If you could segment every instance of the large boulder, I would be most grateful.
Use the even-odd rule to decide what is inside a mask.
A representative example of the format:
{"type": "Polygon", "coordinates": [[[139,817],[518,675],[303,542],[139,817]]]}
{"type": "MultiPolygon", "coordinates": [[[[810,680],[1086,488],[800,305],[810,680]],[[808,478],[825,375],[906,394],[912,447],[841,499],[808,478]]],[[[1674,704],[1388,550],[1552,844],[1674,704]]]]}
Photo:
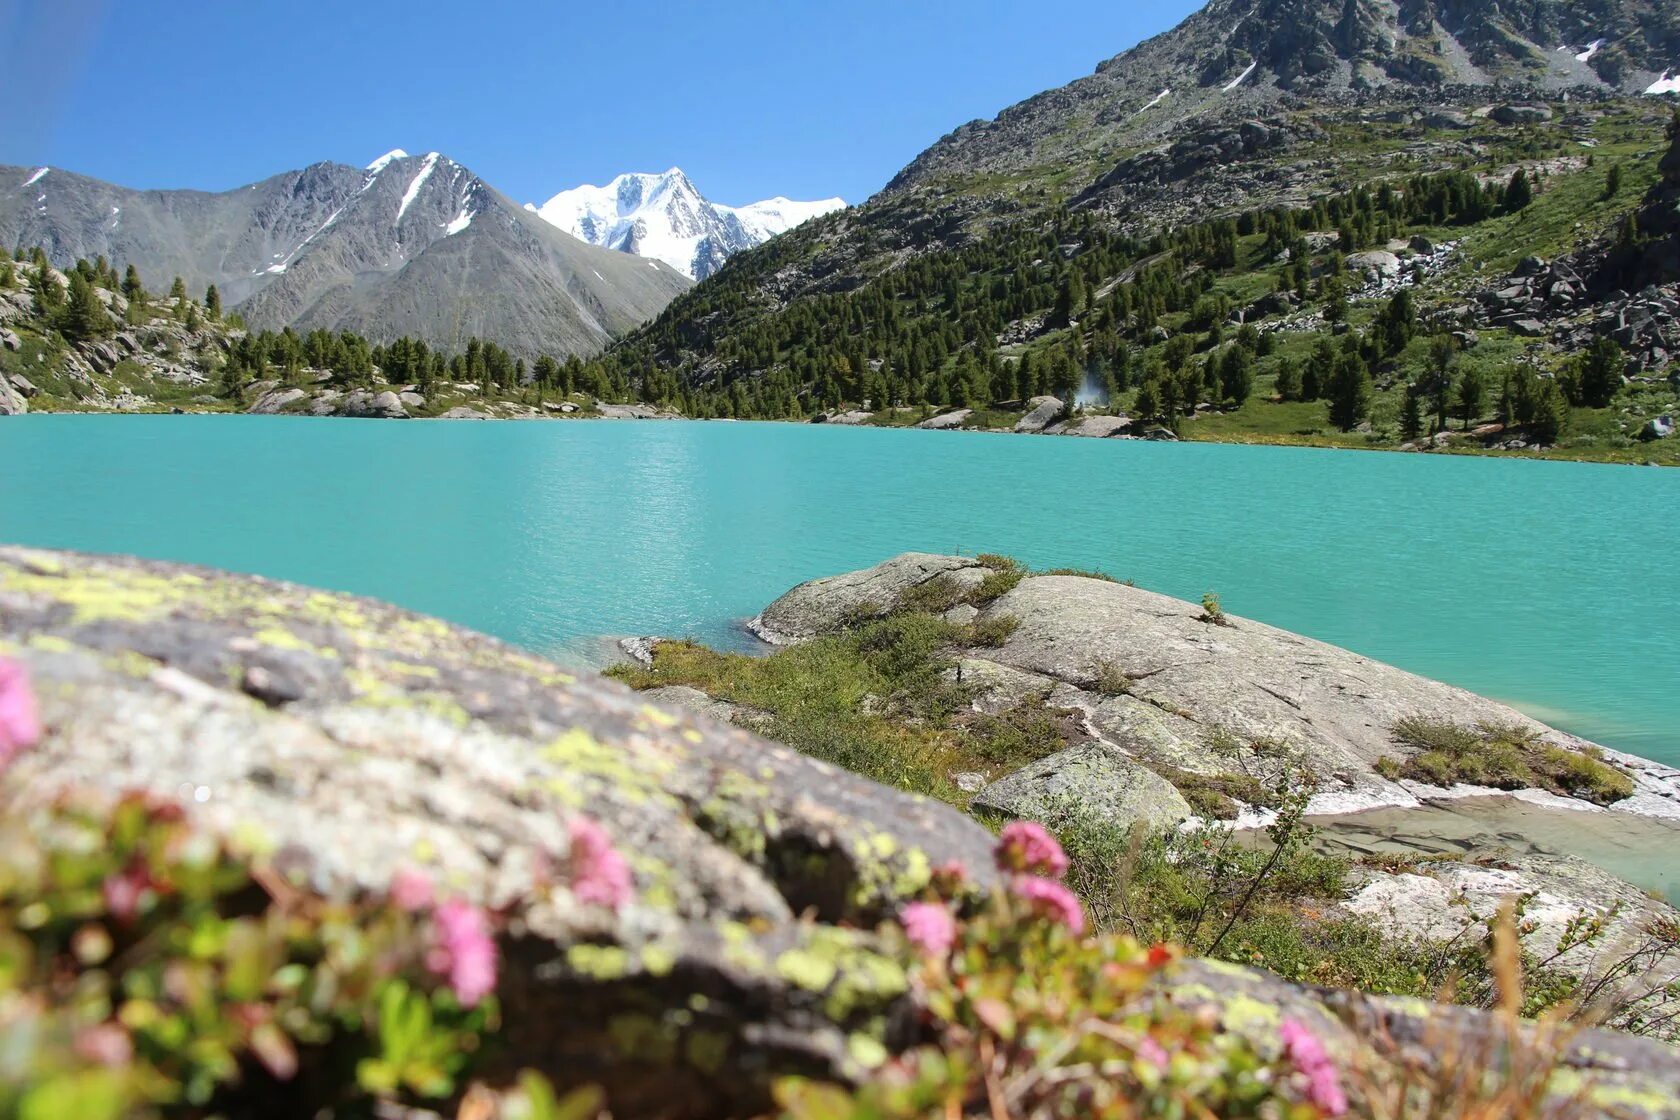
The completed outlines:
{"type": "Polygon", "coordinates": [[[298,388],[277,387],[261,393],[248,409],[249,414],[272,415],[282,413],[291,403],[306,399],[309,395],[305,390],[298,388]]]}
{"type": "Polygon", "coordinates": [[[1013,428],[1015,432],[1034,433],[1041,432],[1057,420],[1065,410],[1064,402],[1054,396],[1035,396],[1028,401],[1025,413],[1013,428]]]}
{"type": "Polygon", "coordinates": [[[1194,815],[1186,799],[1170,782],[1109,744],[1086,741],[1038,761],[984,788],[970,804],[1008,816],[1051,822],[1074,814],[1083,822],[1124,829],[1140,822],[1158,829],[1175,825],[1194,815]]]}
{"type": "Polygon", "coordinates": [[[971,409],[963,408],[939,414],[921,422],[916,425],[917,429],[930,430],[946,430],[959,428],[966,424],[972,413],[971,409]]]}
{"type": "Polygon", "coordinates": [[[613,683],[575,675],[488,638],[382,604],[259,579],[151,562],[0,548],[0,654],[23,659],[32,673],[48,733],[41,746],[14,762],[6,778],[38,800],[71,788],[113,795],[137,789],[178,802],[196,826],[216,834],[263,839],[297,881],[323,891],[384,891],[397,869],[420,862],[452,890],[519,916],[505,945],[502,998],[510,1060],[572,1079],[606,1079],[619,1116],[679,1117],[758,1114],[770,1075],[794,1070],[844,1077],[853,1067],[851,1034],[895,1021],[906,990],[903,970],[859,932],[927,882],[931,867],[955,858],[988,887],[990,835],[952,808],[890,790],[708,718],[650,703],[613,683]],[[638,899],[611,921],[562,892],[531,891],[538,867],[567,851],[567,821],[589,813],[631,854],[638,899]],[[627,1054],[619,1044],[632,1022],[645,1046],[627,1054]]]}
{"type": "Polygon", "coordinates": [[[28,406],[22,394],[16,391],[5,377],[0,377],[0,416],[11,415],[20,415],[28,412],[28,406]]]}
{"type": "Polygon", "coordinates": [[[1548,106],[1528,104],[1508,104],[1495,107],[1488,115],[1496,122],[1507,125],[1528,125],[1546,123],[1553,119],[1553,112],[1548,106]]]}
{"type": "Polygon", "coordinates": [[[1350,254],[1346,259],[1346,265],[1349,270],[1369,280],[1389,280],[1399,277],[1401,270],[1401,260],[1396,254],[1381,250],[1350,254]]]}
{"type": "Polygon", "coordinates": [[[771,645],[788,645],[840,630],[862,617],[877,617],[891,611],[907,593],[938,578],[977,583],[989,571],[975,559],[908,552],[869,569],[809,581],[784,594],[748,623],[749,630],[771,645]]]}

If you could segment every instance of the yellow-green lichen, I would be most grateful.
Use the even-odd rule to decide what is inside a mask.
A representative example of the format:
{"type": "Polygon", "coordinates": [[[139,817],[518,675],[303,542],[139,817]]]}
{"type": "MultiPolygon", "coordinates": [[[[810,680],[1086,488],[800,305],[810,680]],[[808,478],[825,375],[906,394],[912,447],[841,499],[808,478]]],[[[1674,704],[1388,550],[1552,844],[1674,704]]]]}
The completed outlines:
{"type": "Polygon", "coordinates": [[[629,953],[622,947],[611,945],[596,945],[584,943],[571,946],[567,952],[567,964],[573,971],[599,982],[618,980],[628,976],[631,965],[629,953]]]}

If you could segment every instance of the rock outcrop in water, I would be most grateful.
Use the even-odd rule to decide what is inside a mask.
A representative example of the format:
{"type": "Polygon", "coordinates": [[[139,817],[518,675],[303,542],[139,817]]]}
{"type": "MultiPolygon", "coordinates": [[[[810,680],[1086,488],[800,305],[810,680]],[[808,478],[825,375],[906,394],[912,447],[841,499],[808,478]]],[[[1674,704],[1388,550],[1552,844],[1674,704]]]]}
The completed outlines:
{"type": "MultiPolygon", "coordinates": [[[[1408,719],[1428,729],[1495,727],[1576,758],[1600,758],[1627,777],[1632,794],[1612,801],[1610,810],[1680,817],[1680,770],[1605,749],[1541,723],[1506,705],[1318,641],[1237,616],[1212,617],[1205,608],[1107,579],[1076,575],[1030,575],[978,610],[977,621],[1009,620],[1013,628],[999,645],[959,651],[965,675],[984,684],[979,702],[1009,702],[1032,694],[1081,711],[1090,735],[1125,763],[1169,773],[1221,776],[1242,763],[1285,754],[1318,782],[1315,811],[1330,812],[1379,805],[1416,805],[1428,785],[1393,774],[1423,750],[1395,734],[1408,719]]],[[[977,559],[909,553],[866,570],[810,581],[778,598],[749,627],[772,645],[801,641],[890,611],[911,592],[939,580],[957,589],[977,587],[993,570],[977,559]]],[[[1556,797],[1543,786],[1522,796],[1556,797]]]]}
{"type": "MultiPolygon", "coordinates": [[[[23,659],[33,675],[48,734],[6,774],[35,798],[70,789],[116,794],[137,789],[177,800],[194,826],[220,835],[264,835],[297,883],[324,891],[382,891],[397,868],[419,861],[456,892],[510,910],[501,995],[508,1062],[606,1084],[617,1117],[749,1116],[766,1107],[769,1078],[790,1071],[848,1080],[882,1041],[890,1048],[910,1038],[905,972],[864,928],[927,880],[931,865],[956,858],[988,889],[991,837],[953,809],[888,790],[713,720],[658,706],[604,681],[579,677],[481,636],[377,603],[254,578],[144,561],[0,548],[0,654],[23,659]],[[585,811],[605,825],[632,865],[639,900],[610,918],[529,886],[544,852],[564,849],[568,818],[585,811]]],[[[1191,960],[1168,971],[1147,998],[1201,1008],[1225,1029],[1272,1045],[1284,1016],[1310,1023],[1333,1051],[1371,1069],[1393,1060],[1435,1061],[1428,1040],[1501,1038],[1492,1019],[1469,1011],[1306,988],[1233,966],[1191,960]]],[[[1589,1085],[1591,1106],[1650,1118],[1672,1113],[1680,1061],[1670,1049],[1611,1033],[1585,1032],[1561,1056],[1570,1086],[1589,1085]]],[[[807,591],[767,615],[780,625],[816,625],[843,593],[807,591]]],[[[915,557],[893,567],[892,581],[914,568],[963,573],[964,561],[915,557]]]]}

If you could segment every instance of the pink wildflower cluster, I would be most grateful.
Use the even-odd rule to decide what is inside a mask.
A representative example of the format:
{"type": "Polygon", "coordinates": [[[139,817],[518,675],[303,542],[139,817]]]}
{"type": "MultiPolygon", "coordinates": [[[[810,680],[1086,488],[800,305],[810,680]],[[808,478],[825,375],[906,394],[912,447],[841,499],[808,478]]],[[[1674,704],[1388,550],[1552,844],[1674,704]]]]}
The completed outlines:
{"type": "Polygon", "coordinates": [[[42,730],[34,696],[26,669],[19,661],[0,657],[0,772],[20,753],[34,746],[41,738],[42,730]]]}
{"type": "Polygon", "coordinates": [[[1084,932],[1084,915],[1078,899],[1060,880],[1068,869],[1069,861],[1060,844],[1043,826],[1034,822],[1020,821],[1006,826],[1000,834],[994,853],[999,870],[1012,874],[1010,891],[1028,903],[1038,915],[1064,926],[1076,936],[1084,932]]]}
{"type": "Polygon", "coordinates": [[[1315,1034],[1296,1020],[1285,1018],[1280,1029],[1284,1055],[1305,1082],[1305,1098],[1327,1116],[1338,1117],[1347,1112],[1348,1104],[1336,1066],[1315,1034]]]}
{"type": "Polygon", "coordinates": [[[1057,840],[1040,824],[1028,821],[1017,821],[1006,826],[1000,834],[994,853],[998,868],[1005,872],[1040,875],[1059,880],[1066,872],[1069,866],[1067,857],[1057,840]]]}
{"type": "Polygon", "coordinates": [[[899,914],[899,919],[910,942],[927,955],[942,958],[948,955],[955,941],[957,932],[956,922],[949,908],[943,902],[914,902],[903,907],[899,914]]]}
{"type": "Polygon", "coordinates": [[[595,821],[581,816],[573,819],[569,824],[571,889],[574,896],[585,905],[599,905],[615,911],[633,900],[634,890],[629,866],[605,830],[595,821]]]}
{"type": "Polygon", "coordinates": [[[405,867],[394,873],[388,892],[389,899],[404,911],[417,914],[430,911],[430,942],[425,959],[427,967],[435,974],[445,977],[461,1006],[473,1007],[496,988],[497,952],[488,917],[481,909],[461,899],[451,899],[438,903],[431,878],[423,871],[405,867]]]}
{"type": "Polygon", "coordinates": [[[432,945],[426,957],[428,967],[435,973],[445,976],[460,1003],[468,1007],[475,1005],[495,989],[497,970],[497,950],[490,933],[489,922],[482,910],[460,899],[451,899],[438,906],[432,914],[432,945]]]}

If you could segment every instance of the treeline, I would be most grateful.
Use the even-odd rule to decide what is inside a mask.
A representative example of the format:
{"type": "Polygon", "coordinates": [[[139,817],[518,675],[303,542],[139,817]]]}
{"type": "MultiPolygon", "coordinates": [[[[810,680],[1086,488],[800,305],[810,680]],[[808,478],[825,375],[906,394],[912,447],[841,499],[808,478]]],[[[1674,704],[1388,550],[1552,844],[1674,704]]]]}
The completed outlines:
{"type": "MultiPolygon", "coordinates": [[[[255,381],[274,380],[294,386],[321,379],[340,388],[371,387],[378,377],[391,384],[414,385],[423,393],[442,383],[472,386],[485,396],[522,397],[532,394],[566,395],[581,394],[608,400],[633,400],[632,385],[599,363],[587,365],[574,355],[562,361],[543,355],[530,364],[493,342],[470,337],[460,352],[451,354],[431,347],[422,340],[404,337],[380,346],[351,331],[248,330],[238,313],[224,313],[218,289],[210,284],[201,302],[191,298],[181,277],[174,278],[166,298],[153,299],[133,264],[121,278],[106,258],[77,261],[60,280],[42,248],[20,249],[9,259],[0,254],[0,290],[26,284],[42,328],[72,343],[97,342],[125,326],[140,327],[161,315],[181,324],[189,333],[214,324],[226,345],[203,349],[200,356],[213,373],[218,392],[231,399],[241,398],[255,381]]],[[[637,382],[676,393],[674,383],[667,386],[650,370],[637,382]]]]}
{"type": "MultiPolygon", "coordinates": [[[[800,239],[781,239],[676,300],[660,317],[592,363],[639,395],[701,415],[779,416],[811,414],[845,405],[971,407],[1018,402],[1041,392],[1065,397],[1089,382],[1125,391],[1150,377],[1136,362],[1137,351],[1159,343],[1164,319],[1184,315],[1177,331],[1210,332],[1235,310],[1229,299],[1211,291],[1219,276],[1241,268],[1277,267],[1277,287],[1304,300],[1324,300],[1345,316],[1345,254],[1389,240],[1414,227],[1470,224],[1529,205],[1533,186],[1522,170],[1504,184],[1486,184],[1468,171],[1450,171],[1328,197],[1305,208],[1273,207],[1183,227],[1141,240],[1114,232],[1098,216],[1055,211],[1041,224],[1018,223],[990,233],[967,247],[921,255],[847,292],[810,295],[778,308],[764,300],[760,286],[799,251],[800,239]],[[1028,353],[1019,359],[1000,357],[998,338],[1017,323],[1028,353]]],[[[1234,391],[1245,383],[1242,357],[1219,380],[1234,391]]]]}

